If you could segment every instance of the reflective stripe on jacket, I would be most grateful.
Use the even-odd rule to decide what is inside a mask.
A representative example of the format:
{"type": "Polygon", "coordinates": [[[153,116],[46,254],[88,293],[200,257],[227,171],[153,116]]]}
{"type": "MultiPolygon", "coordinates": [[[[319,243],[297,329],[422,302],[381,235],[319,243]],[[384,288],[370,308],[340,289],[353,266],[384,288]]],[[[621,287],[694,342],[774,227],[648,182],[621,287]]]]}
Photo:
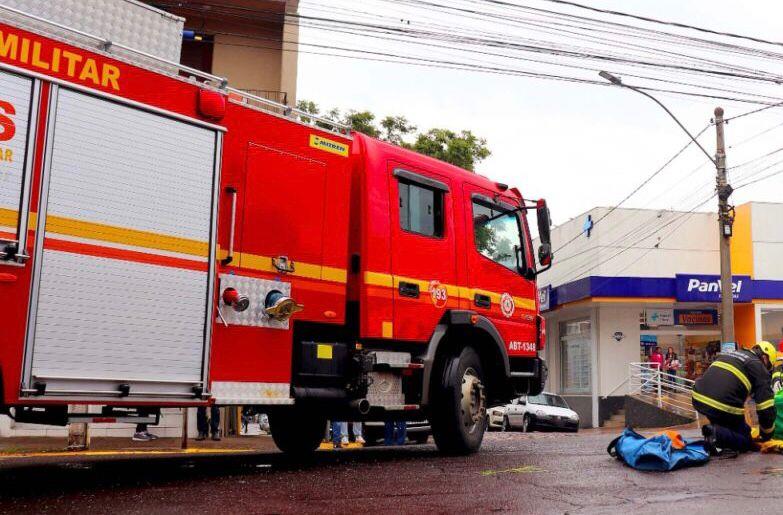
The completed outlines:
{"type": "Polygon", "coordinates": [[[693,394],[694,407],[711,419],[719,419],[728,416],[744,417],[744,403],[751,396],[756,404],[762,439],[768,439],[774,431],[775,412],[773,392],[770,382],[771,377],[760,358],[750,350],[740,350],[720,353],[702,377],[696,381],[693,394]]]}

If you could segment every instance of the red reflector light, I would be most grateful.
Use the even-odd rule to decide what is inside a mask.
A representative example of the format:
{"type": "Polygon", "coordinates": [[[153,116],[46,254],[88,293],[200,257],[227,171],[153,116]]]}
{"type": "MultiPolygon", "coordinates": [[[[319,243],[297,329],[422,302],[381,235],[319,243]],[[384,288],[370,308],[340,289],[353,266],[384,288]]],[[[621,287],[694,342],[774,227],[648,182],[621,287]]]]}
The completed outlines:
{"type": "Polygon", "coordinates": [[[108,417],[94,417],[92,420],[93,423],[116,423],[116,418],[108,417]]]}
{"type": "Polygon", "coordinates": [[[477,315],[471,315],[470,320],[473,325],[477,324],[479,320],[479,316],[477,315]]]}
{"type": "Polygon", "coordinates": [[[201,90],[199,90],[198,101],[198,112],[203,116],[215,120],[220,120],[225,116],[226,110],[226,96],[215,91],[205,90],[201,90]]]}

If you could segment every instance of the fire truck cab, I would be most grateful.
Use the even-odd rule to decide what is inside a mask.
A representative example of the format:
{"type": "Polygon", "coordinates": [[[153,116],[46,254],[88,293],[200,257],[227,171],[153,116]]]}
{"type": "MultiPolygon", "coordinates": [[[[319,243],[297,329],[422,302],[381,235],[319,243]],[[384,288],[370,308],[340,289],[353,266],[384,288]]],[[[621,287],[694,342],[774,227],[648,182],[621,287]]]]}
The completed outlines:
{"type": "Polygon", "coordinates": [[[0,267],[0,411],[24,422],[47,423],[131,421],[155,423],[161,406],[252,406],[269,414],[272,435],[280,449],[297,455],[315,450],[322,438],[327,420],[430,420],[436,444],[447,453],[467,453],[479,449],[486,426],[486,408],[518,396],[542,391],[547,367],[538,356],[546,337],[537,302],[536,275],[552,263],[546,202],[525,200],[516,189],[425,156],[354,133],[348,128],[233,89],[222,79],[168,62],[157,68],[118,57],[97,37],[95,47],[0,22],[0,267]],[[531,209],[537,212],[541,248],[533,249],[526,216],[531,209]],[[94,406],[88,413],[73,414],[72,405],[94,406]]]}

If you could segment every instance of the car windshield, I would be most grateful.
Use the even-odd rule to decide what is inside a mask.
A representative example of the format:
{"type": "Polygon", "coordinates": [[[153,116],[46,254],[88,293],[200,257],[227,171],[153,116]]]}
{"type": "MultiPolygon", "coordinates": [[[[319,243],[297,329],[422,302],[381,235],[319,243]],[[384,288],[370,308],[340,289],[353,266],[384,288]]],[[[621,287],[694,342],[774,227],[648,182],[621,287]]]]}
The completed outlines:
{"type": "Polygon", "coordinates": [[[569,408],[569,407],[563,398],[559,396],[555,395],[546,395],[548,402],[546,403],[554,407],[565,408],[569,408]]]}
{"type": "Polygon", "coordinates": [[[528,396],[528,403],[533,404],[543,405],[547,405],[548,403],[545,395],[541,394],[533,396],[528,396]]]}

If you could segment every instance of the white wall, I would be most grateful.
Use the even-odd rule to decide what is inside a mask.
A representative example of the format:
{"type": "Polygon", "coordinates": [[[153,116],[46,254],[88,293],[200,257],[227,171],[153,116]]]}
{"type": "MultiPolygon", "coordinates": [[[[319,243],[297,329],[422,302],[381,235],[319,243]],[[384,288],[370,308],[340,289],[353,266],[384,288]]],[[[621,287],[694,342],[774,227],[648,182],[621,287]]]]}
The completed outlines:
{"type": "Polygon", "coordinates": [[[763,203],[751,203],[751,229],[753,245],[753,266],[755,279],[783,279],[783,204],[763,203]]]}
{"type": "MultiPolygon", "coordinates": [[[[17,423],[6,416],[0,416],[0,437],[67,437],[67,427],[49,426],[33,424],[25,424],[17,423]]],[[[182,415],[180,408],[168,408],[162,410],[160,425],[150,427],[150,432],[162,437],[181,437],[182,415]]],[[[99,424],[90,426],[90,437],[115,437],[130,438],[136,429],[134,424],[99,424]]],[[[196,408],[188,409],[189,413],[188,428],[190,437],[197,436],[196,417],[196,408]]]]}
{"type": "Polygon", "coordinates": [[[614,392],[610,391],[628,377],[628,362],[639,362],[640,352],[640,337],[639,314],[644,308],[640,305],[604,305],[599,308],[599,385],[598,389],[599,395],[624,395],[628,392],[627,383],[614,392]],[[623,339],[618,342],[614,337],[614,332],[623,332],[623,339]]]}
{"type": "Polygon", "coordinates": [[[556,286],[589,276],[673,277],[678,273],[719,274],[718,236],[714,213],[689,213],[661,210],[629,209],[619,208],[601,220],[608,211],[607,207],[594,209],[557,227],[552,230],[553,247],[555,251],[578,234],[577,239],[555,254],[554,267],[539,278],[539,285],[549,284],[556,286]],[[582,231],[583,225],[589,213],[595,225],[589,238],[582,231]]]}

